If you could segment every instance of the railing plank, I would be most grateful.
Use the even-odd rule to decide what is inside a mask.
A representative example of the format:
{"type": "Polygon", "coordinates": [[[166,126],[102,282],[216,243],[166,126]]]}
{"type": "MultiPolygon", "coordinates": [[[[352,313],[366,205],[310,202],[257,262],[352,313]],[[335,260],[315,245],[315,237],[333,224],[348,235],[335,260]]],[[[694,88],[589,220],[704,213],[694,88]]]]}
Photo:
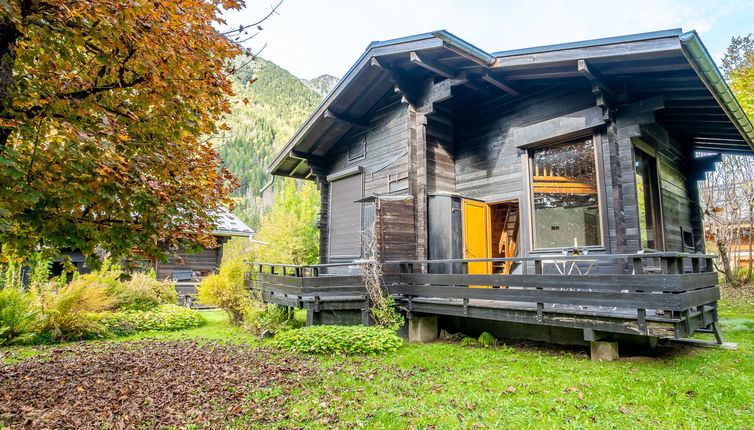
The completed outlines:
{"type": "MultiPolygon", "coordinates": [[[[518,289],[493,289],[441,286],[392,284],[388,288],[391,293],[415,296],[445,298],[490,300],[571,305],[654,309],[683,310],[689,307],[688,303],[697,298],[714,296],[714,293],[699,295],[687,298],[683,296],[697,292],[688,292],[673,294],[645,293],[630,293],[594,291],[546,290],[518,289]]],[[[717,290],[716,287],[709,290],[717,290]]]]}
{"type": "Polygon", "coordinates": [[[400,274],[400,283],[411,284],[500,286],[534,288],[575,288],[612,291],[633,290],[639,289],[650,292],[678,292],[707,287],[714,285],[716,280],[716,274],[636,275],[514,275],[442,274],[400,274]]]}

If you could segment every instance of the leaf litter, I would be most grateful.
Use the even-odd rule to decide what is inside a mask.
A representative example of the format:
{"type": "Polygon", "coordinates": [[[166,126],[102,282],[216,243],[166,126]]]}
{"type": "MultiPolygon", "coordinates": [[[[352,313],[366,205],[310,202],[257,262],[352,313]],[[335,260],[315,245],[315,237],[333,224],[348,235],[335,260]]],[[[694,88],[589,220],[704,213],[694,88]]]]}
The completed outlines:
{"type": "Polygon", "coordinates": [[[18,362],[0,366],[0,426],[29,429],[45,428],[74,429],[153,427],[184,427],[213,428],[243,421],[257,427],[287,419],[287,406],[296,400],[291,393],[318,385],[325,372],[309,357],[299,357],[266,348],[250,348],[246,345],[211,341],[178,340],[165,341],[143,340],[126,342],[78,343],[55,349],[48,354],[31,357],[18,362]]]}

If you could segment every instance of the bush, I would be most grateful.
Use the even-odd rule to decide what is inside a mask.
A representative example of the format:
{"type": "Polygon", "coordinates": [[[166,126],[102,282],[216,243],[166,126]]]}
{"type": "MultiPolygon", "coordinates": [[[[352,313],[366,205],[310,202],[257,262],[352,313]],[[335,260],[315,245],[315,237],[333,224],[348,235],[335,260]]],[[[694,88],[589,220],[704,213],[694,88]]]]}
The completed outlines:
{"type": "Polygon", "coordinates": [[[461,346],[468,347],[479,346],[480,342],[476,339],[471,337],[464,337],[461,341],[461,346]]]}
{"type": "Polygon", "coordinates": [[[206,320],[200,312],[172,305],[163,305],[149,311],[129,310],[101,313],[91,317],[105,326],[109,331],[118,336],[124,336],[143,331],[157,330],[162,331],[172,331],[199,327],[205,324],[206,320]]]}
{"type": "Polygon", "coordinates": [[[244,315],[248,310],[251,303],[251,296],[244,286],[244,274],[246,266],[242,261],[233,261],[228,264],[221,266],[219,274],[210,275],[204,278],[198,288],[198,292],[197,297],[200,303],[221,308],[228,313],[231,323],[237,326],[243,322],[244,315]]]}
{"type": "Polygon", "coordinates": [[[96,320],[87,317],[88,314],[105,310],[112,305],[113,300],[106,292],[105,286],[95,277],[82,276],[66,285],[58,288],[56,284],[51,282],[39,288],[38,299],[41,310],[41,323],[40,338],[41,342],[67,341],[107,337],[109,334],[106,328],[96,320]]]}
{"type": "Polygon", "coordinates": [[[37,322],[38,311],[35,306],[34,301],[34,297],[28,293],[24,293],[17,289],[12,287],[7,287],[0,291],[0,345],[4,345],[24,342],[29,340],[33,337],[37,322]]]}
{"type": "Polygon", "coordinates": [[[136,310],[145,311],[154,309],[161,305],[177,304],[177,292],[174,286],[171,284],[159,281],[144,273],[136,273],[131,276],[131,279],[121,284],[118,291],[113,291],[115,300],[114,309],[123,310],[136,310]]]}
{"type": "Polygon", "coordinates": [[[497,345],[497,339],[487,332],[483,332],[479,337],[478,340],[479,344],[480,344],[485,347],[492,347],[497,345]]]}
{"type": "Polygon", "coordinates": [[[246,312],[244,318],[244,328],[258,335],[267,330],[274,333],[278,332],[302,327],[306,323],[294,318],[294,313],[287,308],[283,306],[272,304],[263,304],[258,307],[249,307],[246,312]]]}
{"type": "Polygon", "coordinates": [[[321,325],[285,331],[278,333],[271,344],[278,348],[300,353],[323,354],[345,354],[350,355],[379,354],[396,351],[403,344],[403,340],[390,330],[375,326],[343,326],[321,325]]]}

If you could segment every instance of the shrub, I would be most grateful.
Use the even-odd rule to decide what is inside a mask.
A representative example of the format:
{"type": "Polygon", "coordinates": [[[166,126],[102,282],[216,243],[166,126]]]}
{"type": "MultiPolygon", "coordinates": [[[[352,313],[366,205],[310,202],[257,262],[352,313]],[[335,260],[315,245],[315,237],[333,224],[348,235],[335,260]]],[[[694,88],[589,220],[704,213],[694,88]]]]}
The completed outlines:
{"type": "Polygon", "coordinates": [[[479,346],[479,342],[477,339],[470,337],[464,337],[461,341],[461,346],[467,347],[478,346],[479,346]]]}
{"type": "Polygon", "coordinates": [[[197,298],[201,303],[221,308],[228,313],[231,323],[237,326],[241,324],[245,314],[249,308],[251,301],[251,296],[244,286],[244,274],[246,266],[242,261],[233,261],[228,264],[221,266],[219,274],[210,275],[204,278],[198,288],[197,298]]]}
{"type": "Polygon", "coordinates": [[[483,332],[479,337],[478,340],[479,344],[480,344],[485,347],[492,347],[497,345],[497,339],[487,332],[483,332]]]}
{"type": "Polygon", "coordinates": [[[352,355],[379,354],[396,351],[403,344],[403,340],[390,330],[375,326],[343,326],[321,325],[285,331],[278,333],[271,344],[278,348],[300,353],[323,354],[331,354],[331,353],[352,355]]]}
{"type": "Polygon", "coordinates": [[[37,319],[38,311],[35,306],[33,296],[28,293],[24,293],[15,288],[8,287],[0,291],[0,345],[20,343],[30,340],[33,336],[37,323],[37,319]]]}
{"type": "Polygon", "coordinates": [[[41,310],[41,327],[40,340],[44,342],[80,340],[107,337],[109,334],[106,328],[96,320],[87,317],[88,314],[104,310],[111,306],[113,300],[106,292],[105,286],[100,283],[96,277],[82,276],[66,285],[58,288],[56,284],[51,282],[39,288],[38,299],[41,310]]]}
{"type": "Polygon", "coordinates": [[[274,333],[287,330],[303,327],[304,323],[294,318],[294,313],[287,308],[279,305],[271,304],[263,304],[257,307],[251,306],[247,309],[244,318],[244,328],[258,335],[267,330],[274,333]]]}
{"type": "Polygon", "coordinates": [[[199,327],[205,324],[206,320],[200,312],[173,305],[163,305],[150,311],[128,310],[116,312],[107,312],[94,315],[92,318],[105,326],[109,331],[118,336],[130,335],[138,332],[155,330],[162,331],[172,331],[199,327]]]}
{"type": "Polygon", "coordinates": [[[117,292],[114,292],[115,302],[113,308],[121,310],[138,310],[145,311],[157,308],[159,305],[177,304],[177,292],[174,286],[171,284],[159,281],[144,273],[136,273],[131,276],[131,279],[121,284],[117,292]]]}

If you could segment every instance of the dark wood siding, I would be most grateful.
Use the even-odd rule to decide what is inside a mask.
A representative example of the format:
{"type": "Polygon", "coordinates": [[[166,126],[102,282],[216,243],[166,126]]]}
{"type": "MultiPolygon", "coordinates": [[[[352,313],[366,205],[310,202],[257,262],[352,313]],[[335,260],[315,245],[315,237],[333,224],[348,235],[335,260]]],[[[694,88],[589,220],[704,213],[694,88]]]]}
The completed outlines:
{"type": "Polygon", "coordinates": [[[407,113],[406,105],[396,102],[385,107],[376,114],[370,123],[372,127],[364,132],[345,138],[335,146],[326,156],[330,163],[328,174],[355,166],[362,166],[364,173],[364,196],[388,194],[407,194],[409,164],[408,155],[408,136],[407,113]],[[360,145],[365,141],[365,153],[363,157],[349,160],[349,149],[353,145],[360,145]]]}
{"type": "Polygon", "coordinates": [[[222,246],[215,248],[205,248],[202,252],[196,253],[179,253],[177,257],[171,258],[167,263],[155,262],[155,273],[158,280],[172,279],[172,272],[190,270],[197,272],[211,273],[219,268],[222,257],[222,246]]]}
{"type": "Polygon", "coordinates": [[[361,250],[361,203],[354,203],[363,197],[363,179],[361,174],[355,174],[332,182],[330,190],[330,235],[328,249],[330,258],[356,258],[360,256],[361,250]]]}
{"type": "Polygon", "coordinates": [[[524,190],[527,179],[523,177],[522,160],[526,155],[515,146],[514,128],[539,122],[593,106],[595,103],[593,95],[586,89],[554,87],[516,102],[482,106],[477,110],[468,111],[456,121],[455,139],[456,143],[455,154],[456,189],[462,196],[488,201],[500,201],[520,198],[524,190]]]}
{"type": "MultiPolygon", "coordinates": [[[[380,257],[383,261],[412,259],[416,259],[416,238],[414,220],[414,199],[409,196],[403,198],[387,199],[379,199],[376,220],[376,230],[380,252],[380,257]]],[[[392,266],[385,266],[386,270],[396,269],[392,266]]]]}
{"type": "Polygon", "coordinates": [[[431,194],[436,193],[452,193],[456,192],[455,169],[455,162],[452,112],[446,108],[436,107],[434,113],[428,117],[426,129],[427,139],[427,192],[431,194]]]}

